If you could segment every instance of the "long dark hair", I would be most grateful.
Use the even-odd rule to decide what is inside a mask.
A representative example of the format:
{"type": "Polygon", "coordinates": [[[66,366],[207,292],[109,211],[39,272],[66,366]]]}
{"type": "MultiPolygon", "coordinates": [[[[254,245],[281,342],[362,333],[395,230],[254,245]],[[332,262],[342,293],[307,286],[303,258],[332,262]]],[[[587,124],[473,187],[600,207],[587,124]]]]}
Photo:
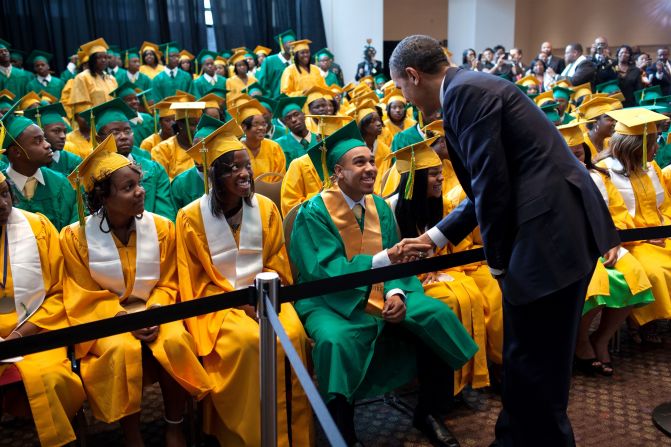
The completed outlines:
{"type": "MultiPolygon", "coordinates": [[[[229,152],[224,154],[215,160],[210,167],[208,174],[212,185],[212,197],[210,210],[215,217],[220,217],[224,216],[224,211],[225,195],[229,193],[224,189],[222,182],[223,177],[231,174],[232,170],[231,166],[234,158],[234,152],[229,152]]],[[[248,206],[252,206],[252,199],[254,192],[254,187],[253,172],[250,176],[251,188],[251,194],[243,199],[248,206]]]]}
{"type": "Polygon", "coordinates": [[[426,192],[428,183],[428,169],[416,170],[413,191],[413,196],[410,200],[404,199],[404,193],[409,175],[408,173],[403,173],[397,190],[398,200],[394,213],[401,233],[401,238],[412,238],[417,237],[424,232],[425,228],[433,226],[441,220],[443,216],[443,204],[442,197],[435,198],[427,196],[426,192]]]}
{"type": "Polygon", "coordinates": [[[96,72],[97,66],[98,53],[94,53],[89,56],[88,63],[89,73],[90,71],[91,76],[95,77],[99,74],[96,72]]]}
{"type": "MultiPolygon", "coordinates": [[[[94,183],[91,191],[87,192],[84,198],[90,214],[101,212],[102,216],[100,224],[100,229],[105,233],[111,232],[107,212],[104,206],[104,200],[110,196],[112,192],[112,185],[111,174],[105,178],[94,183]],[[107,221],[107,229],[103,229],[103,223],[107,221]]],[[[142,178],[142,168],[138,165],[133,163],[128,166],[134,171],[140,175],[140,182],[142,178]]]]}
{"type": "MultiPolygon", "coordinates": [[[[298,51],[294,56],[294,63],[299,73],[303,72],[297,56],[298,51]]],[[[310,58],[312,57],[310,53],[308,60],[307,72],[310,73],[311,67],[311,62],[310,58]]]]}
{"type": "Polygon", "coordinates": [[[607,176],[609,176],[608,170],[598,166],[594,164],[591,154],[591,150],[587,144],[587,143],[583,142],[582,145],[584,153],[584,163],[586,168],[591,171],[592,170],[596,171],[607,176]]]}

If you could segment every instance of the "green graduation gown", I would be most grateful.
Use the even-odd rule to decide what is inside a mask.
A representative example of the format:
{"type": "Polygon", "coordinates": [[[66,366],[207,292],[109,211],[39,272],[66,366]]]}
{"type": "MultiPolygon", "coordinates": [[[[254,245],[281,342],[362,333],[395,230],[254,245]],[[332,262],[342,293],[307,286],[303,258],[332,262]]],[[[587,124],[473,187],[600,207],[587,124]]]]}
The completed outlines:
{"type": "Polygon", "coordinates": [[[213,88],[217,88],[225,90],[226,86],[226,78],[217,75],[216,81],[214,85],[210,84],[206,78],[202,75],[193,81],[190,93],[194,95],[196,98],[200,98],[210,92],[213,88]]]}
{"type": "Polygon", "coordinates": [[[337,85],[340,86],[339,80],[337,76],[332,72],[330,70],[325,78],[325,82],[327,86],[337,85]]]}
{"type": "MultiPolygon", "coordinates": [[[[397,287],[405,293],[407,310],[405,320],[397,325],[391,324],[364,311],[370,285],[349,290],[297,301],[294,306],[308,334],[315,342],[312,354],[318,383],[325,400],[330,400],[337,394],[345,396],[349,401],[383,393],[402,385],[412,379],[416,371],[413,343],[398,330],[399,326],[413,333],[454,369],[458,369],[474,355],[478,348],[449,307],[440,301],[426,296],[418,279],[414,276],[384,282],[384,294],[397,287]]],[[[347,260],[344,244],[322,198],[322,193],[305,202],[296,217],[289,249],[290,258],[295,265],[300,283],[371,269],[373,256],[361,254],[347,260]]],[[[383,249],[392,247],[398,240],[395,220],[392,211],[382,198],[373,196],[379,218],[383,249]]]]}
{"type": "Polygon", "coordinates": [[[202,175],[195,165],[189,169],[181,173],[174,178],[171,184],[171,191],[176,210],[178,210],[204,195],[204,181],[202,175]]]}
{"type": "Polygon", "coordinates": [[[190,92],[192,88],[192,75],[178,68],[175,77],[173,78],[163,71],[153,78],[151,85],[153,94],[155,101],[159,101],[169,96],[174,96],[177,90],[181,90],[186,92],[190,92]]]}
{"type": "Polygon", "coordinates": [[[660,134],[662,143],[660,143],[654,159],[657,163],[662,169],[671,164],[671,144],[666,144],[668,137],[669,131],[660,134]]]}
{"type": "Polygon", "coordinates": [[[52,75],[50,80],[46,86],[38,81],[37,77],[36,77],[29,81],[27,86],[28,90],[39,94],[43,90],[52,95],[60,100],[62,91],[66,83],[61,79],[52,75]]]}
{"type": "Polygon", "coordinates": [[[60,79],[65,83],[70,79],[74,79],[77,74],[76,72],[74,73],[67,69],[65,69],[62,73],[61,71],[60,79]]]}
{"type": "Polygon", "coordinates": [[[82,161],[82,158],[70,152],[63,150],[61,150],[54,153],[60,153],[58,161],[53,160],[47,168],[60,173],[67,177],[82,161]]]}
{"type": "Polygon", "coordinates": [[[147,137],[154,133],[154,118],[150,114],[139,112],[142,122],[140,120],[134,119],[130,121],[132,132],[133,130],[133,138],[134,142],[137,146],[147,137]]]}
{"type": "MultiPolygon", "coordinates": [[[[290,132],[275,140],[281,147],[285,155],[286,163],[286,168],[287,170],[292,160],[301,156],[305,154],[306,150],[293,136],[290,132]]],[[[319,137],[315,134],[310,132],[311,138],[310,142],[314,142],[319,137]]]]}
{"type": "Polygon", "coordinates": [[[118,85],[120,86],[124,83],[129,81],[127,74],[127,70],[121,67],[118,67],[116,73],[112,73],[112,74],[116,80],[118,85]]]}
{"type": "MultiPolygon", "coordinates": [[[[152,87],[152,81],[145,73],[138,72],[137,78],[134,82],[130,80],[126,70],[125,77],[122,82],[131,82],[138,88],[142,91],[147,90],[152,87]]],[[[117,79],[118,83],[119,81],[118,77],[117,79]]],[[[117,84],[120,85],[122,84],[117,84]]]]}
{"type": "Polygon", "coordinates": [[[418,125],[414,125],[396,134],[392,140],[391,151],[394,152],[404,147],[408,146],[412,144],[418,143],[424,140],[418,129],[418,125]]]}
{"type": "Polygon", "coordinates": [[[274,54],[267,57],[262,64],[261,69],[257,71],[257,80],[262,87],[263,91],[271,98],[277,98],[280,94],[280,86],[282,73],[286,67],[290,65],[289,62],[285,63],[280,58],[278,54],[274,54]]]}
{"type": "Polygon", "coordinates": [[[174,221],[176,216],[176,212],[172,198],[170,188],[170,181],[167,174],[161,165],[142,154],[147,152],[139,148],[134,146],[131,152],[134,160],[142,169],[142,185],[145,190],[145,210],[155,213],[174,221]]]}
{"type": "Polygon", "coordinates": [[[272,135],[266,137],[276,141],[282,137],[286,135],[290,132],[286,126],[277,118],[273,117],[271,120],[272,128],[272,135]]]}
{"type": "Polygon", "coordinates": [[[32,200],[26,200],[21,192],[14,186],[12,186],[13,192],[18,201],[13,204],[16,207],[33,213],[38,212],[46,216],[56,228],[59,232],[65,226],[75,222],[78,218],[76,199],[76,193],[65,176],[43,166],[41,169],[45,184],[38,183],[32,200]]]}
{"type": "Polygon", "coordinates": [[[33,74],[22,69],[12,67],[9,78],[2,72],[0,70],[0,90],[6,89],[12,92],[16,97],[18,99],[24,96],[29,91],[28,84],[33,78],[33,74]]]}

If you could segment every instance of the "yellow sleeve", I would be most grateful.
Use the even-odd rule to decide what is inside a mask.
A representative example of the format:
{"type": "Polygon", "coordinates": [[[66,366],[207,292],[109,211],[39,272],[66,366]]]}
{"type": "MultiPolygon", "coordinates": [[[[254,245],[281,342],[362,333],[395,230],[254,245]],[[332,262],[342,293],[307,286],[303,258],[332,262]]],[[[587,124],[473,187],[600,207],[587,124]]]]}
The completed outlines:
{"type": "Polygon", "coordinates": [[[159,280],[153,289],[146,303],[146,309],[156,305],[162,306],[176,303],[178,287],[176,257],[176,242],[175,229],[173,223],[167,219],[157,215],[153,215],[157,230],[160,250],[160,276],[159,280]]]}
{"type": "Polygon", "coordinates": [[[289,259],[286,250],[282,225],[282,219],[276,206],[271,200],[261,196],[257,196],[263,223],[263,271],[275,271],[280,277],[281,282],[285,285],[292,284],[292,276],[289,264],[289,259]]]}
{"type": "Polygon", "coordinates": [[[305,190],[305,183],[301,175],[301,171],[299,163],[300,158],[292,161],[282,181],[281,190],[281,203],[282,213],[285,217],[293,207],[303,202],[307,199],[307,194],[305,190]]]}
{"type": "Polygon", "coordinates": [[[660,211],[662,215],[662,225],[667,225],[671,220],[671,197],[670,193],[671,189],[671,185],[665,176],[662,170],[654,160],[650,164],[652,165],[656,172],[664,190],[664,199],[662,204],[660,207],[660,211]]]}
{"type": "Polygon", "coordinates": [[[158,144],[151,149],[151,159],[155,161],[161,165],[165,169],[166,173],[170,174],[170,162],[169,155],[170,151],[171,139],[168,139],[158,144]]]}
{"type": "Polygon", "coordinates": [[[274,141],[269,139],[265,139],[265,140],[269,146],[272,156],[270,164],[273,172],[279,173],[283,175],[286,173],[286,158],[283,151],[281,147],[278,143],[274,141]]]}
{"type": "Polygon", "coordinates": [[[92,99],[90,93],[92,89],[92,82],[91,77],[87,72],[82,72],[75,77],[72,89],[71,98],[71,104],[75,104],[85,102],[92,103],[92,99]]]}
{"type": "Polygon", "coordinates": [[[155,140],[155,136],[156,138],[157,134],[153,134],[147,137],[141,142],[140,147],[141,148],[151,153],[152,149],[156,145],[155,140]]]}
{"type": "Polygon", "coordinates": [[[288,95],[294,91],[294,87],[293,72],[294,68],[290,65],[291,66],[286,67],[283,72],[281,77],[280,88],[280,92],[288,95]]]}
{"type": "Polygon", "coordinates": [[[375,163],[378,170],[378,174],[376,177],[374,189],[374,193],[380,195],[382,192],[383,187],[382,182],[383,173],[387,172],[391,167],[392,158],[391,160],[386,158],[391,152],[389,147],[383,141],[378,138],[377,143],[377,147],[375,155],[375,163]]]}
{"type": "Polygon", "coordinates": [[[606,188],[608,196],[608,208],[616,228],[620,229],[635,228],[634,223],[621,195],[608,176],[600,174],[606,188]]]}

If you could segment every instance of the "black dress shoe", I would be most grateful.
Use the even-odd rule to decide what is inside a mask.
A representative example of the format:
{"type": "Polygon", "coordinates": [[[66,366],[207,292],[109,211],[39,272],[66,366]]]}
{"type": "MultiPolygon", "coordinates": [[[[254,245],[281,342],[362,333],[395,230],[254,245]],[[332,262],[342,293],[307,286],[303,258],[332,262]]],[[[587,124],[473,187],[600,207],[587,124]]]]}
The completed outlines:
{"type": "Polygon", "coordinates": [[[427,436],[434,446],[441,447],[460,447],[459,442],[443,422],[441,419],[433,415],[425,413],[416,413],[413,420],[413,426],[427,436]]]}

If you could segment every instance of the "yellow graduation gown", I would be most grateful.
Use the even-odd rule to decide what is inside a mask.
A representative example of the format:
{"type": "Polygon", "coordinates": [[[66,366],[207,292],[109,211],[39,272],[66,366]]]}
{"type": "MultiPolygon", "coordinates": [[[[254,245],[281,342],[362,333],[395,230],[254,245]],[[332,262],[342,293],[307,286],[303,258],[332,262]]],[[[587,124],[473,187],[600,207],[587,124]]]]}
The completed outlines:
{"type": "Polygon", "coordinates": [[[114,98],[109,94],[118,87],[117,82],[113,76],[107,74],[92,76],[88,69],[80,73],[75,77],[70,100],[71,104],[85,103],[89,103],[93,106],[97,106],[114,98]]]}
{"type": "Polygon", "coordinates": [[[66,143],[63,149],[71,152],[83,159],[92,151],[91,144],[88,139],[83,136],[79,129],[69,132],[66,136],[66,143]]]}
{"type": "MultiPolygon", "coordinates": [[[[486,331],[487,359],[501,366],[502,362],[503,334],[502,293],[497,281],[492,276],[485,261],[456,267],[455,270],[461,271],[474,280],[484,298],[483,308],[486,331]]],[[[454,253],[472,249],[481,248],[483,244],[479,227],[457,245],[448,244],[449,250],[454,253]]],[[[461,185],[457,185],[447,193],[448,202],[444,202],[444,213],[450,212],[466,197],[461,185]]]]}
{"type": "Polygon", "coordinates": [[[381,133],[378,137],[378,141],[381,141],[389,147],[391,148],[392,143],[394,135],[393,134],[390,129],[386,126],[384,126],[381,133]]]}
{"type": "Polygon", "coordinates": [[[392,159],[385,159],[391,152],[389,146],[379,139],[377,139],[375,143],[374,148],[375,163],[378,170],[374,185],[374,194],[380,195],[382,187],[381,183],[382,177],[382,173],[387,171],[391,167],[392,163],[392,159]]]}
{"type": "Polygon", "coordinates": [[[142,64],[139,69],[140,72],[146,75],[152,80],[155,76],[164,71],[165,66],[159,63],[155,68],[150,67],[152,66],[142,64]]]}
{"type": "Polygon", "coordinates": [[[179,144],[177,140],[177,136],[173,136],[159,143],[151,149],[151,158],[163,166],[167,173],[171,181],[176,176],[194,166],[194,161],[179,144]]]}
{"type": "Polygon", "coordinates": [[[406,116],[402,124],[402,128],[393,123],[389,118],[385,119],[384,122],[385,128],[390,132],[392,137],[404,130],[415,125],[417,122],[413,118],[406,116]]]}
{"type": "Polygon", "coordinates": [[[323,184],[308,154],[305,154],[300,157],[293,160],[290,164],[282,181],[281,190],[281,205],[282,213],[285,217],[293,207],[309,199],[317,194],[321,191],[323,184]]]}
{"type": "Polygon", "coordinates": [[[71,102],[71,98],[72,88],[74,84],[74,77],[67,80],[61,92],[61,96],[60,100],[66,112],[68,119],[72,120],[74,115],[73,111],[73,107],[71,102]]]}
{"type": "MultiPolygon", "coordinates": [[[[84,385],[93,414],[98,419],[110,423],[140,411],[143,379],[141,342],[130,333],[123,333],[75,346],[77,357],[81,359],[81,372],[84,385]]],[[[64,254],[66,270],[64,287],[66,312],[72,324],[80,324],[114,316],[122,312],[135,282],[136,256],[136,232],[132,233],[127,245],[123,245],[114,235],[114,242],[119,252],[126,290],[123,296],[101,288],[93,278],[89,269],[88,245],[78,222],[62,229],[61,246],[64,254]]],[[[212,388],[211,381],[196,356],[196,344],[181,321],[160,325],[158,338],[147,345],[158,362],[187,392],[199,399],[203,398],[212,388]]],[[[178,291],[175,255],[175,230],[173,224],[167,219],[154,214],[160,252],[160,277],[146,303],[146,308],[176,303],[178,291]]]]}
{"type": "Polygon", "coordinates": [[[299,72],[295,64],[292,64],[285,68],[282,74],[280,85],[281,93],[291,96],[303,94],[304,91],[314,86],[319,86],[327,89],[324,79],[321,75],[319,69],[314,65],[310,65],[310,70],[309,72],[303,69],[299,72]]]}
{"type": "MultiPolygon", "coordinates": [[[[259,325],[242,310],[232,308],[187,319],[186,324],[197,342],[199,356],[203,356],[203,363],[214,383],[214,389],[205,401],[204,430],[218,438],[220,445],[229,447],[260,446],[259,325]]],[[[218,271],[212,262],[205,232],[199,199],[179,210],[176,223],[178,244],[177,258],[181,299],[186,301],[233,290],[231,283],[218,271]]],[[[277,272],[283,284],[291,284],[291,274],[283,236],[280,214],[275,205],[267,198],[257,194],[263,234],[263,270],[277,272]]],[[[292,373],[291,405],[292,437],[294,446],[311,446],[313,441],[311,412],[304,391],[292,373]]],[[[292,304],[284,303],[278,317],[299,354],[304,360],[307,336],[292,304]]],[[[282,347],[278,344],[278,381],[278,446],[288,446],[284,356],[282,347]]],[[[239,245],[239,232],[235,232],[235,240],[239,245]]]]}
{"type": "MultiPolygon", "coordinates": [[[[70,421],[84,402],[85,394],[79,377],[72,371],[65,347],[23,356],[23,360],[13,364],[18,368],[26,392],[41,446],[59,446],[74,441],[76,437],[70,421]]],[[[25,216],[36,239],[46,296],[41,306],[27,321],[36,325],[43,331],[59,329],[69,326],[63,306],[63,259],[59,246],[57,231],[47,218],[40,214],[35,214],[14,208],[13,212],[20,212],[25,216]]],[[[6,338],[17,327],[18,315],[16,310],[8,313],[0,314],[0,336],[6,338]]],[[[14,289],[11,269],[8,265],[6,290],[7,296],[3,298],[13,300],[14,289]]],[[[0,376],[10,364],[2,363],[0,369],[0,376]]],[[[4,255],[4,247],[0,247],[0,255],[4,255]]],[[[2,269],[2,260],[4,256],[0,256],[0,269],[2,269]]],[[[12,402],[4,402],[11,408],[12,402]]]]}
{"type": "Polygon", "coordinates": [[[258,81],[252,74],[247,74],[247,82],[246,84],[236,75],[226,79],[226,87],[227,93],[239,93],[249,85],[250,85],[258,81]]]}
{"type": "Polygon", "coordinates": [[[261,142],[258,152],[255,156],[249,148],[248,151],[250,157],[254,179],[262,174],[267,173],[276,173],[284,175],[286,171],[286,161],[284,153],[280,145],[276,142],[265,137],[261,142]]]}
{"type": "Polygon", "coordinates": [[[140,147],[141,148],[151,153],[152,149],[157,145],[163,141],[160,136],[159,133],[154,133],[147,137],[141,142],[140,147]]]}
{"type": "MultiPolygon", "coordinates": [[[[383,197],[387,197],[395,193],[400,183],[401,176],[396,169],[393,163],[383,174],[386,178],[383,185],[381,185],[381,194],[383,197]]],[[[442,160],[443,166],[443,182],[442,187],[443,195],[445,195],[457,186],[460,186],[459,181],[454,171],[450,160],[444,159],[446,160],[442,160]]],[[[381,175],[379,171],[377,175],[381,175]]]]}

